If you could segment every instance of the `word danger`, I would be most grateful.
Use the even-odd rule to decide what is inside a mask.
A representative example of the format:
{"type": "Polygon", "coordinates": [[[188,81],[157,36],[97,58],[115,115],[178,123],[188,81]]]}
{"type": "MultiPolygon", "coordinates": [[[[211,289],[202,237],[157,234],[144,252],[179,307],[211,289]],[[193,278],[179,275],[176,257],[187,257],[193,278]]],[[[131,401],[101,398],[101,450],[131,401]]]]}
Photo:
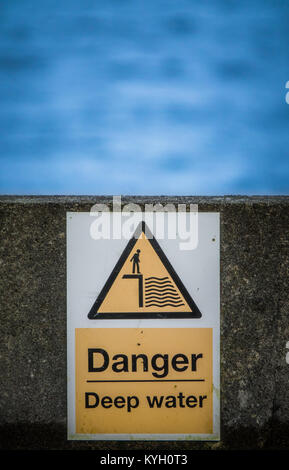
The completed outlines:
{"type": "MultiPolygon", "coordinates": [[[[184,407],[193,408],[198,407],[203,408],[204,402],[207,398],[206,394],[197,396],[192,395],[186,396],[181,392],[177,395],[159,396],[146,396],[147,405],[151,408],[159,408],[163,407],[170,408],[186,408],[184,407]]],[[[127,412],[131,412],[132,409],[138,408],[140,401],[137,396],[118,396],[114,398],[107,396],[100,397],[96,392],[85,392],[85,408],[94,408],[101,407],[108,409],[114,406],[116,408],[124,408],[127,412]]]]}
{"type": "Polygon", "coordinates": [[[132,354],[130,357],[125,354],[117,354],[110,358],[109,354],[106,350],[99,348],[88,348],[88,372],[103,372],[111,368],[111,371],[116,373],[125,372],[149,372],[152,368],[152,376],[159,378],[167,377],[171,367],[175,372],[182,372],[188,370],[193,372],[197,371],[197,361],[203,358],[203,354],[192,354],[188,356],[184,354],[179,353],[170,358],[168,354],[155,354],[149,359],[146,354],[132,354]]]}

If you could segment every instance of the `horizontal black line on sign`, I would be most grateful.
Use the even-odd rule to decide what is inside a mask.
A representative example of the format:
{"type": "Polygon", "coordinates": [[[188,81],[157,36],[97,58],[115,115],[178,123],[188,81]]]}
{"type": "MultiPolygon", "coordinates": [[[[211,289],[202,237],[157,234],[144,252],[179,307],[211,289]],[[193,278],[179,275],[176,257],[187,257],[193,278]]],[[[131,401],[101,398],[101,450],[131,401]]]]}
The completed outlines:
{"type": "Polygon", "coordinates": [[[155,292],[147,292],[147,291],[145,292],[146,296],[155,295],[161,298],[162,297],[164,297],[168,295],[176,297],[180,297],[177,291],[173,292],[174,291],[155,292]]]}
{"type": "Polygon", "coordinates": [[[163,289],[159,289],[154,287],[152,288],[145,288],[145,292],[148,293],[146,292],[150,292],[154,291],[152,292],[162,293],[166,293],[171,292],[176,293],[178,292],[174,289],[170,288],[163,289]]]}
{"type": "Polygon", "coordinates": [[[149,281],[151,282],[146,282],[145,285],[146,288],[153,287],[157,287],[161,289],[165,288],[166,287],[174,288],[174,285],[171,283],[167,281],[160,283],[153,281],[149,281]]]}
{"type": "Polygon", "coordinates": [[[106,313],[100,313],[95,315],[94,319],[100,319],[104,320],[115,319],[157,319],[174,318],[178,319],[191,318],[201,318],[192,312],[175,312],[169,311],[171,312],[141,312],[137,313],[133,312],[113,313],[112,312],[106,313]]]}
{"type": "Polygon", "coordinates": [[[155,297],[151,298],[147,298],[146,296],[146,304],[153,302],[161,304],[161,305],[166,303],[169,302],[173,304],[178,305],[181,303],[184,305],[182,302],[182,299],[173,299],[168,297],[163,299],[159,299],[155,297]]]}
{"type": "Polygon", "coordinates": [[[150,379],[146,380],[88,380],[85,382],[90,383],[99,383],[99,382],[103,383],[110,382],[108,383],[115,382],[203,382],[206,380],[204,379],[177,379],[173,380],[167,379],[153,379],[149,380],[150,379]]]}
{"type": "Polygon", "coordinates": [[[177,308],[181,306],[184,306],[184,303],[168,303],[168,302],[164,304],[163,305],[158,303],[146,303],[145,307],[152,307],[152,306],[156,307],[163,308],[168,306],[177,308]]]}
{"type": "Polygon", "coordinates": [[[162,278],[154,277],[156,276],[152,276],[144,279],[147,281],[151,279],[155,279],[161,281],[167,279],[169,279],[168,276],[162,278]]]}
{"type": "Polygon", "coordinates": [[[157,299],[155,300],[163,301],[169,299],[177,301],[181,301],[182,299],[178,296],[171,295],[167,294],[166,296],[158,296],[155,294],[151,294],[146,296],[146,300],[152,300],[157,299]]]}

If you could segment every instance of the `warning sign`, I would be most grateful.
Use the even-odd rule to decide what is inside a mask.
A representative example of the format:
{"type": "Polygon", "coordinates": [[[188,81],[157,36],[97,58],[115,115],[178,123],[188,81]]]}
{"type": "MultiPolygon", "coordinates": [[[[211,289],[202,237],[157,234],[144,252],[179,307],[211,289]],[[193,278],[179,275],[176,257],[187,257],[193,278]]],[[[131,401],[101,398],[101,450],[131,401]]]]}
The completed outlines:
{"type": "MultiPolygon", "coordinates": [[[[219,213],[198,213],[198,242],[194,248],[187,251],[180,249],[181,234],[170,226],[170,234],[176,234],[175,238],[156,236],[158,232],[152,222],[142,214],[128,237],[94,239],[91,235],[90,228],[92,221],[91,214],[83,212],[67,212],[67,329],[68,397],[68,439],[115,440],[220,440],[220,401],[219,352],[220,344],[219,213]]],[[[166,214],[153,214],[169,226],[170,220],[166,214]]],[[[113,214],[107,213],[103,220],[113,221],[113,214]]]]}
{"type": "Polygon", "coordinates": [[[76,329],[76,432],[82,434],[113,433],[126,434],[143,433],[212,433],[213,420],[212,413],[213,392],[212,385],[212,329],[202,328],[177,329],[141,328],[118,328],[100,329],[76,329]]]}
{"type": "Polygon", "coordinates": [[[130,318],[184,318],[188,317],[195,318],[201,318],[201,313],[160,246],[143,221],[137,229],[134,235],[126,247],[88,315],[89,319],[130,318]]]}

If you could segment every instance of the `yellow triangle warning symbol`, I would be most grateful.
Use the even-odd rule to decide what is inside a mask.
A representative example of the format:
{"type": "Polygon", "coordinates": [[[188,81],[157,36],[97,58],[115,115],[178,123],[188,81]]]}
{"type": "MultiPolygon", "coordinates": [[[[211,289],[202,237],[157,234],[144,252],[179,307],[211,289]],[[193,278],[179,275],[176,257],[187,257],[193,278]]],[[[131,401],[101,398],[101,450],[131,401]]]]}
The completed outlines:
{"type": "Polygon", "coordinates": [[[155,318],[201,318],[201,313],[169,261],[157,241],[152,235],[145,223],[141,222],[132,238],[129,242],[95,302],[88,315],[88,319],[131,319],[142,318],[146,319],[155,318]]]}

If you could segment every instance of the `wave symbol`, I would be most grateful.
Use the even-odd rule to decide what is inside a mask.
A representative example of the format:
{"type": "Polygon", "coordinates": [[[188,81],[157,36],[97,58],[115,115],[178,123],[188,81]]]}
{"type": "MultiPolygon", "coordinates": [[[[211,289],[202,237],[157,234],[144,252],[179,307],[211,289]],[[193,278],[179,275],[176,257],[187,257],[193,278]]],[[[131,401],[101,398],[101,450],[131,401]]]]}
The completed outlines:
{"type": "Polygon", "coordinates": [[[145,279],[145,304],[147,307],[156,306],[161,308],[169,306],[175,307],[179,307],[184,305],[182,299],[173,284],[168,277],[164,277],[160,278],[158,277],[152,276],[145,279]]]}

